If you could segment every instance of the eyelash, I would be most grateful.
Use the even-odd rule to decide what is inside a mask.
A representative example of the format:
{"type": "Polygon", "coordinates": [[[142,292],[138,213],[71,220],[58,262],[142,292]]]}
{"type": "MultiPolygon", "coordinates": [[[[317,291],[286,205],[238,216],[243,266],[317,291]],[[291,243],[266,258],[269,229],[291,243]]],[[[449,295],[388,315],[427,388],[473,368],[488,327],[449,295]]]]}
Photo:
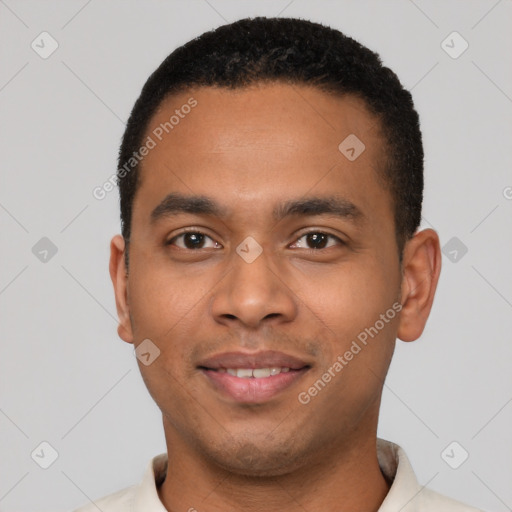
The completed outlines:
{"type": "MultiPolygon", "coordinates": [[[[341,246],[346,245],[346,243],[338,237],[330,233],[324,231],[318,230],[311,230],[301,234],[294,243],[295,244],[300,240],[308,235],[313,234],[317,234],[326,235],[329,239],[334,240],[341,246]]],[[[212,237],[198,230],[192,229],[188,229],[166,241],[165,244],[167,246],[171,246],[179,238],[185,235],[190,234],[196,234],[203,235],[211,240],[218,245],[218,242],[214,241],[212,237]]],[[[312,248],[301,248],[306,251],[318,252],[332,247],[332,245],[327,247],[318,249],[312,248]]],[[[179,249],[190,251],[198,251],[202,249],[202,247],[198,249],[194,249],[179,247],[179,249]]]]}

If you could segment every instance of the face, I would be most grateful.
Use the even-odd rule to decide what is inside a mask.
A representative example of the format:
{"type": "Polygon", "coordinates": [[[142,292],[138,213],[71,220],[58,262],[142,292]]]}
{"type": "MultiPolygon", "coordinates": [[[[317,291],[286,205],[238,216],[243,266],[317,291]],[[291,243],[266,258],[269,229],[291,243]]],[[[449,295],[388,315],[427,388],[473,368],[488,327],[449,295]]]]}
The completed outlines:
{"type": "Polygon", "coordinates": [[[402,321],[413,279],[403,279],[395,236],[392,199],[378,175],[386,152],[378,122],[356,97],[336,97],[309,87],[274,84],[236,90],[201,88],[167,98],[151,121],[147,134],[155,144],[141,162],[141,183],[133,204],[128,277],[123,262],[124,243],[119,235],[112,240],[111,270],[120,318],[119,335],[126,341],[142,347],[140,369],[150,393],[162,411],[167,440],[202,459],[241,474],[277,475],[328,458],[338,450],[375,433],[381,392],[401,321],[422,330],[422,319],[411,316],[402,321]],[[356,135],[350,145],[338,147],[347,137],[356,135]]]}

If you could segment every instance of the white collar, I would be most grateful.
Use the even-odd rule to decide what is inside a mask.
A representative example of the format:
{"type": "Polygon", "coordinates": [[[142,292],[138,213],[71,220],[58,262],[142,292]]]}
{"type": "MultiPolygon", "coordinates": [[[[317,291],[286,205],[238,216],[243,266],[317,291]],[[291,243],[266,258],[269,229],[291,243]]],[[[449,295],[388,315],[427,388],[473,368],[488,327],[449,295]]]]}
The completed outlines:
{"type": "MultiPolygon", "coordinates": [[[[478,512],[477,510],[431,491],[418,483],[411,465],[403,449],[399,445],[377,438],[377,454],[380,468],[383,473],[392,484],[386,497],[377,512],[438,512],[442,510],[446,512],[478,512]]],[[[152,459],[140,484],[131,488],[134,512],[168,512],[159,499],[157,488],[165,479],[167,468],[167,454],[163,453],[152,459]]]]}

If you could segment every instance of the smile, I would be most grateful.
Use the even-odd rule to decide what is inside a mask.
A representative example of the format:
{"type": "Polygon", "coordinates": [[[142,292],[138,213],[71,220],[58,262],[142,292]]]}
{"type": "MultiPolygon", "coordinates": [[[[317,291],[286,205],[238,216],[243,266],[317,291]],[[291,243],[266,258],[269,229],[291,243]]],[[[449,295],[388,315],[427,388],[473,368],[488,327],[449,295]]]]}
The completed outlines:
{"type": "Polygon", "coordinates": [[[207,379],[207,383],[214,392],[224,398],[239,403],[247,403],[259,404],[267,402],[276,397],[304,376],[307,371],[311,368],[311,364],[299,357],[281,352],[267,350],[250,353],[240,351],[219,353],[201,361],[197,367],[207,379]]]}
{"type": "Polygon", "coordinates": [[[220,368],[216,370],[220,373],[224,373],[241,378],[254,378],[259,379],[277,375],[281,373],[286,373],[290,371],[290,367],[273,367],[271,368],[257,368],[253,369],[247,368],[239,368],[235,369],[231,368],[226,369],[224,368],[220,368]]]}

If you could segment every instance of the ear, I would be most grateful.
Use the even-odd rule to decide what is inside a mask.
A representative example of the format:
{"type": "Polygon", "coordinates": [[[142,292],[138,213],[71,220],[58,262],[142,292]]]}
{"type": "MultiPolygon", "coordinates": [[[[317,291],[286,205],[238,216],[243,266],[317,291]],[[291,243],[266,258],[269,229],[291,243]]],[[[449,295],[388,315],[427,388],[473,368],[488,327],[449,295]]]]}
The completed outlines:
{"type": "Polygon", "coordinates": [[[112,238],[110,246],[110,254],[109,271],[114,288],[117,312],[119,317],[118,334],[121,339],[128,343],[134,342],[130,319],[127,289],[127,283],[128,277],[125,262],[125,250],[126,248],[124,239],[121,235],[117,235],[112,238]]]}
{"type": "Polygon", "coordinates": [[[439,237],[433,229],[426,229],[417,233],[406,244],[404,248],[402,267],[401,299],[402,307],[397,335],[402,341],[415,341],[422,333],[431,309],[441,269],[441,255],[439,237]]]}

